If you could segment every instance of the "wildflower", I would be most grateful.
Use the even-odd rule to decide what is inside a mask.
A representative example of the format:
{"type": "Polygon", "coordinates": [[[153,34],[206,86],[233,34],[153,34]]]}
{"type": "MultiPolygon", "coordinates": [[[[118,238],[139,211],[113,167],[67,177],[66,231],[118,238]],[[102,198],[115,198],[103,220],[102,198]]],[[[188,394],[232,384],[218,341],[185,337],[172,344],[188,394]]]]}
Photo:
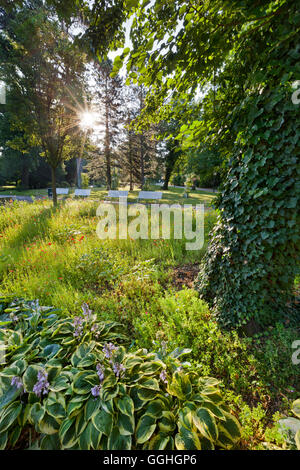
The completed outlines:
{"type": "Polygon", "coordinates": [[[74,318],[74,320],[73,325],[75,329],[74,334],[75,337],[81,336],[83,331],[83,318],[82,318],[78,316],[74,318]]]}
{"type": "Polygon", "coordinates": [[[100,395],[101,385],[96,385],[98,386],[93,386],[95,387],[91,388],[91,392],[94,397],[96,397],[100,395]]]}
{"type": "Polygon", "coordinates": [[[97,372],[97,374],[99,378],[100,383],[103,382],[104,378],[104,370],[102,368],[101,364],[97,364],[96,366],[97,372]]]}
{"type": "Polygon", "coordinates": [[[119,348],[110,343],[106,343],[108,344],[104,345],[103,350],[104,353],[106,358],[109,359],[113,356],[112,355],[113,351],[117,350],[119,348]]]}
{"type": "Polygon", "coordinates": [[[168,383],[167,379],[167,375],[166,370],[162,370],[160,374],[160,378],[163,382],[167,384],[168,383]]]}
{"type": "Polygon", "coordinates": [[[87,303],[83,303],[82,306],[83,315],[88,319],[91,317],[92,311],[93,310],[90,310],[87,303]]]}
{"type": "Polygon", "coordinates": [[[11,385],[16,387],[18,389],[23,389],[23,383],[21,378],[17,376],[14,376],[11,381],[11,385]]]}
{"type": "Polygon", "coordinates": [[[39,370],[37,376],[38,380],[34,386],[33,388],[33,392],[39,397],[41,396],[41,394],[45,395],[49,393],[48,386],[49,388],[48,376],[47,372],[44,370],[39,370]]]}
{"type": "Polygon", "coordinates": [[[120,377],[120,374],[124,375],[123,374],[125,373],[126,369],[123,365],[116,362],[116,363],[113,364],[113,370],[116,376],[116,377],[120,377]]]}

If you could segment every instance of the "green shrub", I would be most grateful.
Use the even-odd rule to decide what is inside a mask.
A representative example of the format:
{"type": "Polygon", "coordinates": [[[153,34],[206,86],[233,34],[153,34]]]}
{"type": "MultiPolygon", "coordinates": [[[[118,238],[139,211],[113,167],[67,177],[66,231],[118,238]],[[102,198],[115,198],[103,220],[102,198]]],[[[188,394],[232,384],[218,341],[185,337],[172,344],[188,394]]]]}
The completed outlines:
{"type": "Polygon", "coordinates": [[[219,388],[219,381],[209,377],[202,377],[193,371],[189,364],[179,360],[191,351],[178,348],[168,355],[162,350],[155,354],[143,349],[132,352],[125,349],[126,339],[119,331],[120,325],[114,322],[106,323],[98,321],[86,304],[82,306],[82,314],[76,317],[61,319],[56,311],[50,307],[40,307],[38,302],[13,301],[8,305],[7,299],[1,298],[2,312],[0,316],[0,339],[6,346],[6,363],[2,367],[0,375],[0,445],[2,449],[15,447],[21,435],[27,430],[34,430],[37,434],[35,448],[48,449],[167,449],[197,449],[232,448],[240,438],[240,425],[223,401],[219,388]]]}

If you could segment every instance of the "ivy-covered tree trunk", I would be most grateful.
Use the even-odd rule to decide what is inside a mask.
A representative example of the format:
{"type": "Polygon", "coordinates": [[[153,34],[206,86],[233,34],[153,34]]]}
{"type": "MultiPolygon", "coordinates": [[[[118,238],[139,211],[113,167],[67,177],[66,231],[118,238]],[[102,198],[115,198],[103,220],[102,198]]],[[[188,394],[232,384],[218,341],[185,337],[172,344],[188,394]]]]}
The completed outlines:
{"type": "MultiPolygon", "coordinates": [[[[300,49],[294,35],[290,34],[289,39],[279,42],[270,52],[265,69],[260,68],[253,76],[245,99],[236,111],[235,120],[239,127],[238,139],[233,157],[229,163],[229,169],[225,184],[217,203],[220,213],[218,223],[213,232],[207,254],[203,261],[197,284],[201,297],[208,301],[223,324],[227,326],[242,326],[248,331],[264,326],[284,317],[288,311],[287,303],[291,297],[296,271],[299,264],[299,203],[300,105],[292,101],[293,83],[300,77],[300,49]]],[[[281,32],[285,26],[280,25],[281,32]]]]}

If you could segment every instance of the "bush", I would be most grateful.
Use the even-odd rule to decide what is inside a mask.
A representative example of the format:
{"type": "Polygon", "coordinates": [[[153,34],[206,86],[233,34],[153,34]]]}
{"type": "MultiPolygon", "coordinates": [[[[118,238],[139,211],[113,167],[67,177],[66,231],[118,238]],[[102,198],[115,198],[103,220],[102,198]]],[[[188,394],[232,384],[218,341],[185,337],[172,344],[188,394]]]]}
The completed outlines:
{"type": "Polygon", "coordinates": [[[232,448],[240,438],[240,425],[223,401],[219,388],[219,380],[200,376],[192,370],[189,363],[179,361],[191,350],[177,349],[167,356],[163,347],[158,353],[151,353],[143,349],[133,352],[126,350],[126,337],[119,332],[121,325],[114,322],[106,323],[98,321],[86,304],[82,306],[82,315],[69,318],[60,318],[57,311],[50,307],[40,307],[38,302],[26,302],[21,299],[8,303],[8,299],[2,298],[2,313],[0,317],[0,339],[6,346],[6,363],[0,372],[0,448],[14,448],[27,431],[35,432],[35,448],[46,449],[151,449],[197,449],[232,448]]]}
{"type": "Polygon", "coordinates": [[[86,173],[82,173],[81,176],[81,184],[82,188],[88,188],[89,184],[89,175],[86,173]]]}

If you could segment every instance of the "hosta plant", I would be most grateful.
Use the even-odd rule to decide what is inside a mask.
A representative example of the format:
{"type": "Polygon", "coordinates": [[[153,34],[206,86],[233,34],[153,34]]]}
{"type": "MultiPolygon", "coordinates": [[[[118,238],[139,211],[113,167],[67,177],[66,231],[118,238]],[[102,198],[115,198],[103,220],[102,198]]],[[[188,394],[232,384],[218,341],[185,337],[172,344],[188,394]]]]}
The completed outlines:
{"type": "Polygon", "coordinates": [[[16,301],[7,306],[2,298],[4,312],[0,316],[0,335],[6,346],[6,361],[0,368],[0,448],[14,448],[24,431],[31,430],[36,438],[36,447],[42,449],[101,449],[105,450],[154,449],[196,449],[232,448],[240,438],[240,425],[223,401],[218,380],[207,377],[200,377],[183,358],[190,350],[178,348],[168,355],[163,352],[153,353],[143,349],[132,351],[126,350],[126,338],[118,332],[119,325],[115,323],[100,323],[85,304],[81,316],[68,319],[59,317],[58,312],[40,307],[37,303],[16,301]]]}

